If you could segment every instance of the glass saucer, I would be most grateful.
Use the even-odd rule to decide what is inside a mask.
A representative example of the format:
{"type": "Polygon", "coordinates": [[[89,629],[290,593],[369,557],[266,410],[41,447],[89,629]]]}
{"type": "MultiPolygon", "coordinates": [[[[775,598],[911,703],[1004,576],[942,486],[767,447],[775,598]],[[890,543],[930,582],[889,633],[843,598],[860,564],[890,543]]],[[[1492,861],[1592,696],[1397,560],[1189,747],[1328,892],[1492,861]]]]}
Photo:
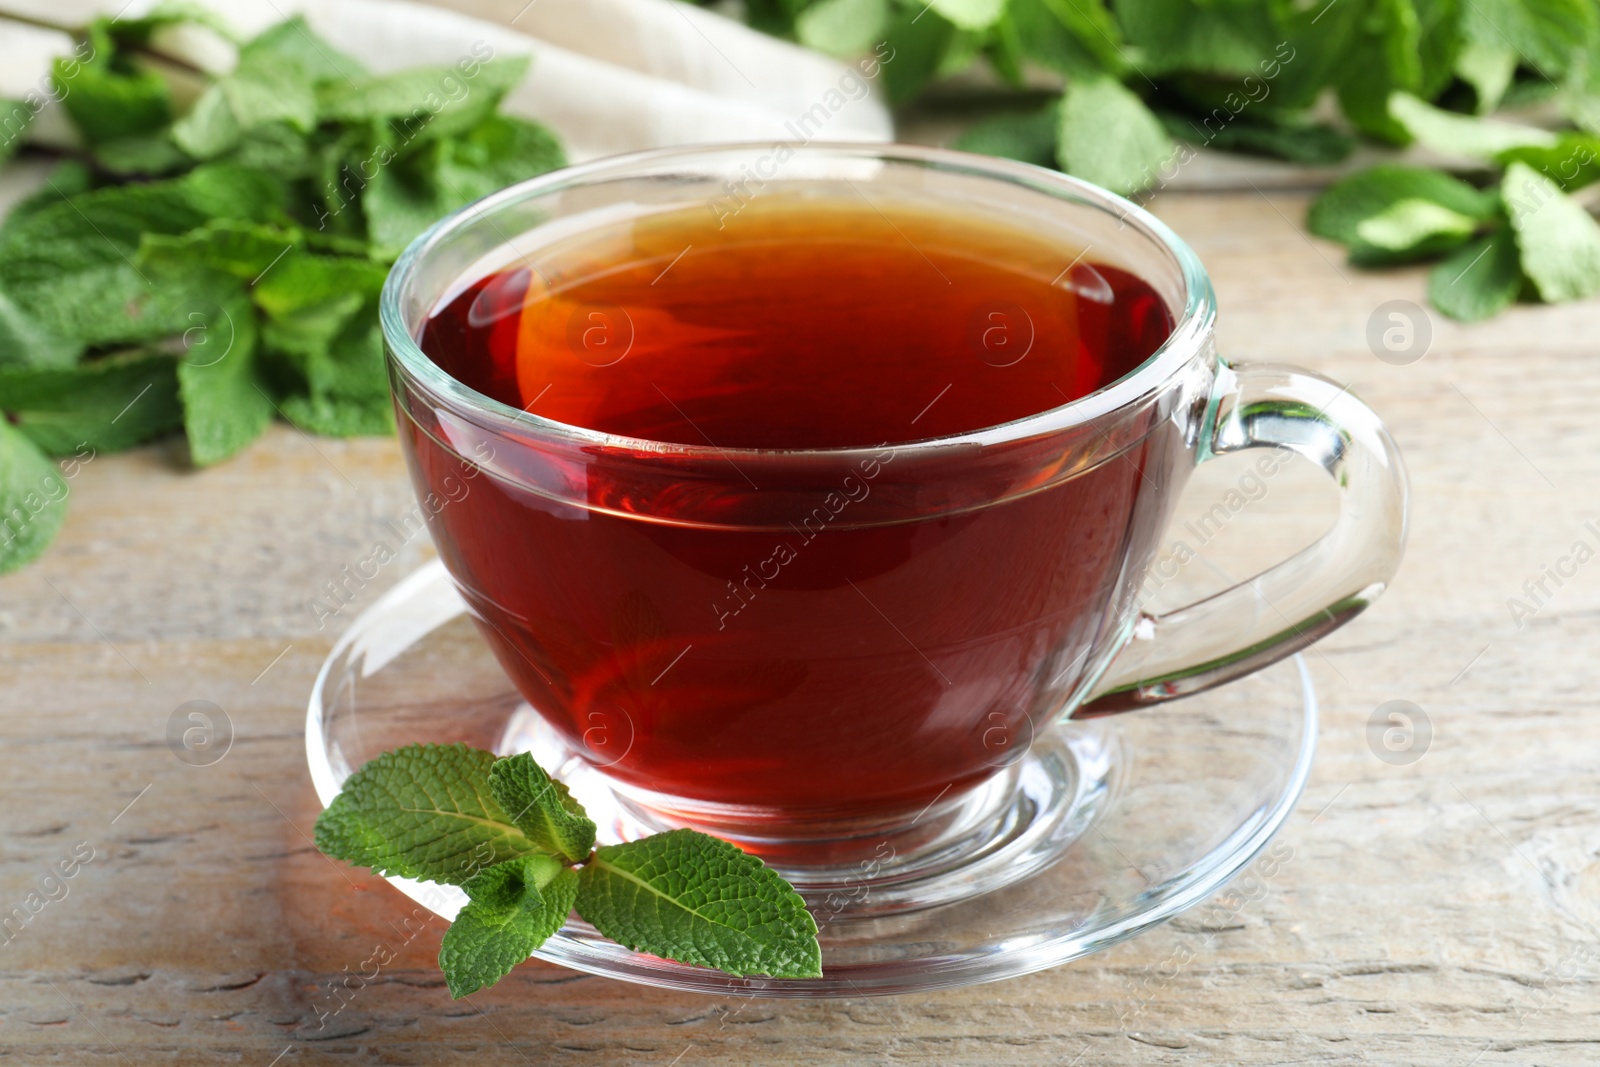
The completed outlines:
{"type": "MultiPolygon", "coordinates": [[[[982,895],[912,911],[859,912],[808,892],[806,898],[819,924],[824,976],[805,980],[739,978],[626,950],[574,918],[534,955],[585,972],[668,988],[725,995],[811,997],[902,994],[990,981],[1050,968],[1128,938],[1209,898],[1247,865],[1287,819],[1309,776],[1317,732],[1317,699],[1304,665],[1297,656],[1228,686],[1150,709],[1059,727],[1034,747],[1070,763],[1080,801],[1064,824],[1071,832],[1032,873],[982,895]]],[[[530,710],[499,669],[440,562],[434,561],[404,580],[357,619],[328,655],[310,697],[306,749],[314,786],[326,806],[353,770],[385,750],[417,742],[461,742],[506,753],[528,745],[530,710]]],[[[400,891],[449,920],[466,899],[457,888],[390,877],[400,891]]],[[[601,818],[601,840],[618,829],[601,818]]]]}

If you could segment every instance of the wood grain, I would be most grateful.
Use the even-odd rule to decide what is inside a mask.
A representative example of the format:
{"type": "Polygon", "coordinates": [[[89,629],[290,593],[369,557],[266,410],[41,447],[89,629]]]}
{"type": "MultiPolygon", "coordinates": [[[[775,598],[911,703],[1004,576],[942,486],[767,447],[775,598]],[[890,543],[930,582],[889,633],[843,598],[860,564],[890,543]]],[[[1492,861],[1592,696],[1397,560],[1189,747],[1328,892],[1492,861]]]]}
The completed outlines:
{"type": "MultiPolygon", "coordinates": [[[[1359,274],[1302,232],[1303,194],[1164,194],[1155,205],[1213,269],[1222,309],[1221,345],[1233,359],[1291,361],[1347,382],[1388,419],[1411,464],[1415,512],[1407,564],[1382,603],[1309,657],[1324,703],[1322,746],[1310,791],[1282,837],[1293,857],[1244,904],[1208,907],[1078,964],[1004,983],[924,996],[803,1003],[747,1001],[655,991],[532,963],[469,1002],[451,1003],[434,964],[442,923],[408,936],[409,903],[378,880],[323,859],[306,839],[317,809],[304,764],[304,698],[337,629],[431,551],[414,542],[324,630],[307,604],[410,500],[394,442],[311,440],[281,425],[241,459],[193,473],[169,444],[96,459],[76,476],[64,534],[41,564],[0,580],[0,742],[8,756],[0,790],[0,915],[19,905],[80,841],[95,854],[0,952],[0,1054],[24,1064],[502,1063],[507,1064],[1235,1064],[1580,1065],[1600,1061],[1600,844],[1593,650],[1600,645],[1600,563],[1581,568],[1520,628],[1506,607],[1600,517],[1600,368],[1595,305],[1520,309],[1467,331],[1434,316],[1432,350],[1410,367],[1379,362],[1365,341],[1369,316],[1391,298],[1422,302],[1422,271],[1359,274]],[[233,749],[211,767],[180,764],[164,740],[170,714],[188,700],[214,701],[233,721],[233,749]],[[1427,753],[1406,767],[1383,763],[1367,745],[1368,716],[1392,698],[1419,703],[1435,727],[1427,753]],[[327,990],[382,943],[396,960],[334,1015],[327,990]]],[[[1327,512],[1313,480],[1289,480],[1231,525],[1213,547],[1219,569],[1235,573],[1314,534],[1327,512]]]]}

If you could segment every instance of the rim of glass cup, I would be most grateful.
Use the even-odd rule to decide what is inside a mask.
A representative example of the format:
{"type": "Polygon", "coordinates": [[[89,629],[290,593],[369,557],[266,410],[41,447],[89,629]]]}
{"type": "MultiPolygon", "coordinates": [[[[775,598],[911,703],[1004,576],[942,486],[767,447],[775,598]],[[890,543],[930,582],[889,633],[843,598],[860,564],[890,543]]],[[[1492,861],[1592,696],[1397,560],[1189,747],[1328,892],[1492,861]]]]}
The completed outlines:
{"type": "MultiPolygon", "coordinates": [[[[867,142],[810,142],[789,147],[798,155],[866,158],[914,164],[1014,184],[1071,204],[1099,209],[1160,246],[1180,270],[1185,304],[1167,340],[1142,363],[1118,379],[1085,396],[1031,416],[959,434],[919,439],[895,445],[897,453],[925,454],[945,449],[996,445],[1058,432],[1087,423],[1154,393],[1188,364],[1213,326],[1216,310],[1213,286],[1197,255],[1177,234],[1140,205],[1087,181],[1031,164],[940,148],[867,142]]],[[[380,322],[389,351],[404,373],[435,395],[491,421],[497,429],[541,436],[570,445],[714,459],[784,455],[823,455],[843,458],[878,453],[880,446],[845,446],[810,449],[732,448],[659,441],[602,432],[540,416],[493,399],[450,376],[424,353],[403,319],[402,294],[421,263],[448,236],[505,205],[637,171],[643,177],[664,162],[680,161],[690,170],[697,162],[766,142],[731,142],[653,149],[608,157],[555,170],[507,187],[464,206],[424,231],[401,254],[387,277],[380,298],[380,322]]],[[[425,305],[432,310],[444,293],[431,296],[425,305]]]]}

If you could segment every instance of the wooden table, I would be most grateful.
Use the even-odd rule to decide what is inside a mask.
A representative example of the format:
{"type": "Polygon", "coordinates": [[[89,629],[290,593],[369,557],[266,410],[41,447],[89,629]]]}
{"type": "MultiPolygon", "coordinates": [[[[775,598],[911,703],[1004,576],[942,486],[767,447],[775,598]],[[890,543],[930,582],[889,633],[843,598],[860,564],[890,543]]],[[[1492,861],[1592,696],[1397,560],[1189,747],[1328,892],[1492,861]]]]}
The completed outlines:
{"type": "MultiPolygon", "coordinates": [[[[245,456],[200,474],[184,470],[175,443],[96,459],[77,474],[65,532],[43,562],[0,580],[0,730],[7,758],[0,790],[0,914],[22,903],[59,861],[92,846],[93,856],[0,952],[0,1050],[17,1064],[503,1063],[508,1064],[1255,1064],[1574,1065],[1600,1062],[1600,832],[1594,650],[1600,647],[1600,563],[1583,566],[1519,627],[1506,603],[1583,540],[1600,547],[1583,523],[1600,513],[1600,365],[1596,305],[1522,309],[1468,330],[1434,317],[1432,350],[1408,367],[1377,360],[1365,340],[1370,315],[1391,298],[1422,302],[1422,271],[1360,274],[1303,234],[1304,193],[1164,193],[1155,206],[1212,267],[1221,301],[1223,349],[1237,360],[1289,360],[1347,382],[1387,418],[1410,461],[1415,503],[1409,555],[1397,583],[1376,608],[1307,657],[1323,698],[1321,749],[1310,789],[1280,839],[1294,851],[1261,897],[1208,926],[1204,909],[1084,961],[1018,980],[931,995],[805,1003],[731,1000],[658,991],[532,963],[469,1002],[451,1002],[435,965],[442,921],[403,945],[393,965],[320,1031],[315,1008],[411,908],[383,882],[320,857],[307,837],[318,808],[306,771],[302,730],[307,692],[337,629],[426,556],[415,542],[323,630],[306,604],[410,499],[395,442],[312,440],[280,425],[245,456]],[[223,707],[236,733],[230,753],[212,766],[185,766],[167,747],[168,718],[191,699],[223,707]],[[1435,728],[1425,754],[1406,765],[1382,761],[1368,744],[1368,717],[1395,698],[1421,705],[1435,728]]],[[[1317,532],[1303,510],[1326,502],[1311,479],[1305,492],[1274,492],[1249,519],[1247,563],[1317,532]]]]}

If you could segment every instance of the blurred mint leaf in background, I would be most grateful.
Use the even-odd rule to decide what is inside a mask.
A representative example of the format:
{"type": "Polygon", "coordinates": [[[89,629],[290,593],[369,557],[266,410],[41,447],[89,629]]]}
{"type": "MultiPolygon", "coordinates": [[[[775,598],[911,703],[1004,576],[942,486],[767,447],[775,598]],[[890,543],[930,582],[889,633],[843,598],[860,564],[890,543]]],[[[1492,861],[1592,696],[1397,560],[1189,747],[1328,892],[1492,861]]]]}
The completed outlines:
{"type": "Polygon", "coordinates": [[[71,455],[84,444],[99,452],[122,450],[182,424],[175,359],[167,353],[137,350],[109,356],[71,367],[0,367],[0,393],[12,426],[46,453],[55,456],[71,455]]]}
{"type": "Polygon", "coordinates": [[[1550,180],[1523,163],[1513,162],[1507,169],[1501,189],[1519,250],[1522,268],[1533,283],[1542,300],[1554,302],[1582,299],[1600,293],[1600,224],[1550,180]]]}
{"type": "Polygon", "coordinates": [[[879,41],[889,18],[891,6],[889,0],[820,0],[802,11],[796,18],[796,34],[799,41],[809,47],[832,54],[846,56],[869,51],[879,41]]]}
{"type": "MultiPolygon", "coordinates": [[[[54,63],[52,82],[85,148],[0,223],[0,417],[15,438],[66,454],[83,442],[109,451],[182,427],[195,466],[221,462],[259,437],[276,413],[307,431],[335,435],[391,433],[394,425],[375,301],[391,261],[427,225],[482,195],[563,164],[563,150],[544,126],[497,114],[500,102],[526,75],[529,58],[487,59],[474,52],[454,65],[372,75],[294,16],[237,45],[237,63],[219,77],[184,70],[157,49],[161,33],[187,23],[232,41],[224,25],[202,11],[170,7],[140,17],[99,18],[80,30],[78,50],[54,63]]],[[[37,105],[0,101],[0,160],[21,146],[37,105]]],[[[35,524],[36,536],[53,531],[58,523],[35,524]]]]}
{"type": "Polygon", "coordinates": [[[17,569],[42,554],[65,519],[68,485],[56,467],[27,436],[0,418],[0,517],[0,574],[17,569]]]}
{"type": "Polygon", "coordinates": [[[254,441],[273,419],[274,407],[258,369],[259,352],[256,321],[241,288],[240,294],[206,314],[210,308],[190,310],[192,325],[183,333],[184,352],[176,367],[185,431],[193,464],[204,467],[233,456],[254,441]]]}
{"type": "Polygon", "coordinates": [[[986,120],[972,127],[956,141],[955,147],[965,151],[1013,159],[1041,166],[1052,166],[1055,161],[1059,113],[1058,103],[1053,103],[1030,114],[1000,116],[986,120]]]}
{"type": "Polygon", "coordinates": [[[1106,76],[1072,82],[1061,101],[1056,155],[1064,170],[1116,192],[1133,192],[1149,186],[1176,151],[1159,120],[1136,94],[1112,77],[1106,76]]]}
{"type": "Polygon", "coordinates": [[[1429,276],[1428,291],[1430,301],[1445,314],[1459,321],[1472,322],[1490,317],[1514,302],[1528,282],[1520,267],[1518,250],[1510,227],[1503,227],[1464,246],[1434,267],[1429,276]]]}

